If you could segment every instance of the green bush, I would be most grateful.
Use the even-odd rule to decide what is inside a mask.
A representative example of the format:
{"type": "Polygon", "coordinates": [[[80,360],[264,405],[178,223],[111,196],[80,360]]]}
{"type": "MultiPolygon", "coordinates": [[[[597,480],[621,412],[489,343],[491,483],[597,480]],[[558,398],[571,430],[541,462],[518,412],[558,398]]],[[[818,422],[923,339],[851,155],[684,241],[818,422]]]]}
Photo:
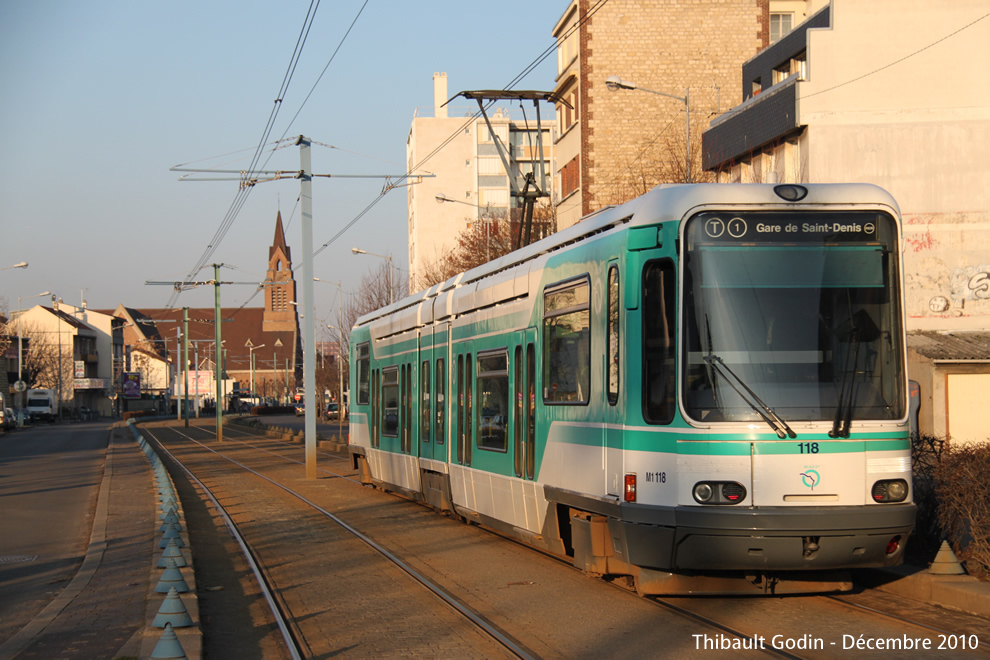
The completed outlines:
{"type": "Polygon", "coordinates": [[[990,471],[990,442],[959,444],[947,443],[934,474],[935,488],[938,505],[938,521],[945,536],[961,561],[965,562],[968,572],[982,580],[990,581],[990,498],[987,493],[986,478],[990,471]]]}

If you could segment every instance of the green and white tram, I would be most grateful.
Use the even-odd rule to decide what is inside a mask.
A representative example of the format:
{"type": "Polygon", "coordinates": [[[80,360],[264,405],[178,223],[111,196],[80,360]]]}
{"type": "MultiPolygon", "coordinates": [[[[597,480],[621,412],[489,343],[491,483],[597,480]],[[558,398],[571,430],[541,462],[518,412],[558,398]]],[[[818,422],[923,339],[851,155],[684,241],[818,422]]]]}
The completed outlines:
{"type": "Polygon", "coordinates": [[[621,206],[607,208],[542,241],[360,318],[352,331],[350,453],[365,482],[395,491],[563,556],[585,571],[625,579],[642,593],[734,591],[733,576],[749,576],[740,582],[776,592],[849,587],[843,569],[897,565],[914,524],[901,286],[899,210],[890,195],[873,185],[700,184],[662,186],[621,206]]]}

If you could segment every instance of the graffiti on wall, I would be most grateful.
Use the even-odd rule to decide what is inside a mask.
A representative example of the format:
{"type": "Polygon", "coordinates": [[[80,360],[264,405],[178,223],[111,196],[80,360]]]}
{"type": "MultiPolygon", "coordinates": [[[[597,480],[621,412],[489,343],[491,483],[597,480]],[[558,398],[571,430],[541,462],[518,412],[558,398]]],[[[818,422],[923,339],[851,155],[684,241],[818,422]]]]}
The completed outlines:
{"type": "Polygon", "coordinates": [[[961,311],[967,307],[967,303],[990,301],[990,265],[982,264],[977,266],[954,269],[950,278],[948,295],[942,294],[936,295],[930,298],[928,307],[931,312],[938,314],[944,314],[952,310],[961,311]]]}

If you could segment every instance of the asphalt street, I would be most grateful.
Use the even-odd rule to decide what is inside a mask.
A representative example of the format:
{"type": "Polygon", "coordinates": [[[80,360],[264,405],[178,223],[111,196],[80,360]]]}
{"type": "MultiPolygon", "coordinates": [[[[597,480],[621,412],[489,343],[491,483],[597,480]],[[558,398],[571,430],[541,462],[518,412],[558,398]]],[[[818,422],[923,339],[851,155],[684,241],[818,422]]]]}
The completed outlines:
{"type": "Polygon", "coordinates": [[[9,638],[41,611],[64,587],[79,569],[89,543],[93,516],[102,479],[111,420],[80,423],[46,424],[20,429],[0,435],[0,500],[3,512],[0,516],[0,611],[0,640],[9,638]]]}

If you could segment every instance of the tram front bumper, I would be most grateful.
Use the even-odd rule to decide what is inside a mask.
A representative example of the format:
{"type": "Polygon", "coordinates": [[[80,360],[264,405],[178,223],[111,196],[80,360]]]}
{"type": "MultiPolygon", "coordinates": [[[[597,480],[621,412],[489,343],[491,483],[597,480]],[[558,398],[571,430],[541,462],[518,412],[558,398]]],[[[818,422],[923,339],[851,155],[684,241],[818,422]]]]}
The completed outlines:
{"type": "Polygon", "coordinates": [[[914,526],[916,508],[913,503],[884,506],[836,507],[770,507],[745,509],[682,507],[660,511],[652,507],[623,506],[621,519],[609,519],[614,552],[624,561],[634,565],[667,570],[752,570],[761,571],[822,570],[892,566],[902,562],[906,542],[914,526]]]}

